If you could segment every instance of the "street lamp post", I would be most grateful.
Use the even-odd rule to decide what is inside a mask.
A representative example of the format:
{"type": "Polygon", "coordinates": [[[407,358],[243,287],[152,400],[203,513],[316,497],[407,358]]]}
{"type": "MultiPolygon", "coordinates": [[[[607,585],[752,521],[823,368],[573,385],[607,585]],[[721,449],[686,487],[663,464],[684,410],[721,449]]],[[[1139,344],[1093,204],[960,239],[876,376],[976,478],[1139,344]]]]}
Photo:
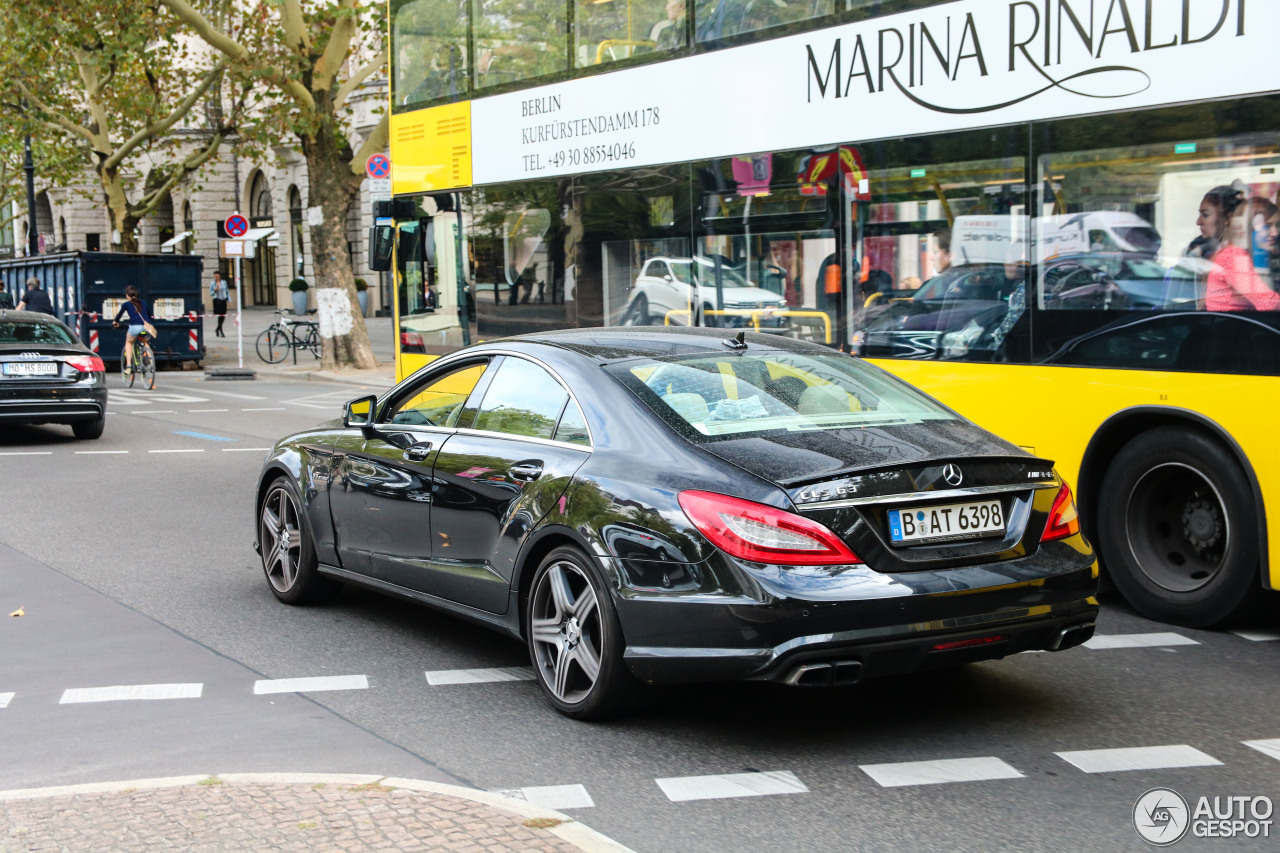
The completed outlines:
{"type": "Polygon", "coordinates": [[[29,133],[25,136],[24,155],[24,168],[26,176],[26,185],[28,212],[28,242],[27,255],[32,256],[38,254],[38,238],[36,216],[36,206],[34,186],[34,175],[35,169],[32,151],[31,137],[29,133]]]}

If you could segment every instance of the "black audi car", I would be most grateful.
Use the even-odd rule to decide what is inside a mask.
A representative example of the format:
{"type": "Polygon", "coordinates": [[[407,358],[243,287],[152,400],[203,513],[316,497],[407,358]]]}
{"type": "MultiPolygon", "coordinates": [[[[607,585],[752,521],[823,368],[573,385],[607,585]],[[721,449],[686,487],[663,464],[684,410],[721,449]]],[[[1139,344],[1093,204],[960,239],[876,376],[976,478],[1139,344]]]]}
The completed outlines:
{"type": "Polygon", "coordinates": [[[0,309],[0,424],[69,424],[78,439],[98,439],[104,431],[107,394],[104,363],[98,355],[85,346],[67,326],[52,316],[41,313],[0,309]]]}
{"type": "Polygon", "coordinates": [[[872,365],[823,347],[768,335],[703,329],[634,327],[548,332],[477,345],[439,359],[384,394],[350,402],[343,418],[281,440],[266,459],[256,492],[257,547],[273,594],[286,603],[319,602],[349,581],[446,610],[526,640],[540,686],[556,709],[575,718],[597,718],[623,710],[651,683],[751,679],[803,686],[848,685],[865,678],[1002,657],[1025,650],[1064,650],[1090,638],[1097,612],[1095,554],[1081,535],[1072,494],[1048,461],[1028,455],[872,365]]]}

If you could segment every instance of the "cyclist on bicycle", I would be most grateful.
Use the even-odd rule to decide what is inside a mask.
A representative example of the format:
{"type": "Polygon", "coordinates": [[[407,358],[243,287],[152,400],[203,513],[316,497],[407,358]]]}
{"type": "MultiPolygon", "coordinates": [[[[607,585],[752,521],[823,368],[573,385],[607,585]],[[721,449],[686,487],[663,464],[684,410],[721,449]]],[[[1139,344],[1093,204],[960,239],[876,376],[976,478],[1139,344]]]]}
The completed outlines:
{"type": "MultiPolygon", "coordinates": [[[[126,289],[126,300],[113,320],[113,328],[119,328],[120,320],[127,316],[129,321],[125,346],[123,352],[126,374],[132,372],[132,352],[135,339],[145,334],[154,334],[150,318],[135,286],[130,285],[126,289]]],[[[142,346],[149,350],[149,346],[144,339],[142,346]]]]}

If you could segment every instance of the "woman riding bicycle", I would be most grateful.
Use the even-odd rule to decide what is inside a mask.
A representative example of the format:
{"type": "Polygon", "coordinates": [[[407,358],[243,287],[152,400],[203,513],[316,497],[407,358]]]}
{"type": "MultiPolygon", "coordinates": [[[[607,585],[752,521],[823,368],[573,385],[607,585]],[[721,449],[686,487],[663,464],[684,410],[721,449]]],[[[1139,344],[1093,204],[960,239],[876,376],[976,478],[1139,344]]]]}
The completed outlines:
{"type": "MultiPolygon", "coordinates": [[[[154,336],[154,328],[136,287],[131,285],[126,288],[126,299],[113,321],[113,328],[119,328],[121,318],[127,316],[129,322],[123,356],[126,374],[132,372],[132,353],[135,340],[145,333],[154,336]]],[[[144,340],[141,346],[149,352],[149,346],[144,340]]]]}

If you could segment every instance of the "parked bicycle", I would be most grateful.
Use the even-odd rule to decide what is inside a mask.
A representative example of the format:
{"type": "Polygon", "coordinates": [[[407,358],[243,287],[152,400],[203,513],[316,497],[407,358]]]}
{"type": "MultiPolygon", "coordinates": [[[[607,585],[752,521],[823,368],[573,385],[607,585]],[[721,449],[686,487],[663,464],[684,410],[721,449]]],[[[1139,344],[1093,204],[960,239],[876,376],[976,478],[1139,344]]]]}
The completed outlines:
{"type": "Polygon", "coordinates": [[[132,387],[140,377],[144,389],[152,391],[155,387],[155,380],[156,368],[154,356],[149,341],[150,335],[144,330],[134,338],[131,355],[132,365],[121,359],[121,367],[122,375],[128,387],[132,387]]]}
{"type": "Polygon", "coordinates": [[[308,350],[318,360],[321,356],[321,344],[317,322],[290,319],[281,309],[276,309],[276,320],[258,336],[256,343],[257,353],[263,361],[273,364],[283,361],[290,351],[294,351],[294,362],[297,363],[297,349],[308,350]]]}

